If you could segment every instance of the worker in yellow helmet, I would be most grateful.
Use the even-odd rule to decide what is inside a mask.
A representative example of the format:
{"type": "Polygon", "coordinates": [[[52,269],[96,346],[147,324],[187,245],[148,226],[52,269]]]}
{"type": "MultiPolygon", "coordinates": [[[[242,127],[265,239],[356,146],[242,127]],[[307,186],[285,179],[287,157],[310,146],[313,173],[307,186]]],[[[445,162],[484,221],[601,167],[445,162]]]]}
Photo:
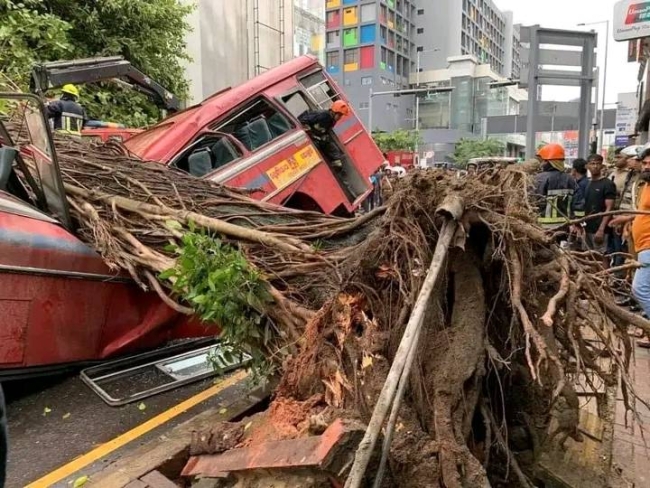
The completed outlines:
{"type": "Polygon", "coordinates": [[[579,203],[576,198],[577,185],[574,179],[565,170],[565,151],[562,145],[553,143],[543,146],[537,154],[542,163],[542,171],[536,176],[536,193],[539,198],[539,212],[538,223],[546,228],[555,229],[563,226],[575,215],[575,211],[579,203]]]}
{"type": "Polygon", "coordinates": [[[76,135],[81,135],[81,131],[87,119],[86,113],[83,107],[78,103],[79,95],[79,90],[74,84],[67,84],[62,87],[61,96],[59,99],[49,103],[47,107],[48,118],[52,120],[54,130],[68,133],[76,135]]]}

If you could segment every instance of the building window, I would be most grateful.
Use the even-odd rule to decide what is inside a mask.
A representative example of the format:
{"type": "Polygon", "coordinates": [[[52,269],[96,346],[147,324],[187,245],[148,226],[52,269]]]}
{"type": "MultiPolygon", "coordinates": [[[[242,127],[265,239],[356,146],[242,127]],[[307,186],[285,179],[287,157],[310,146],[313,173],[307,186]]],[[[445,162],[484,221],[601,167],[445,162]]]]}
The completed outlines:
{"type": "Polygon", "coordinates": [[[360,43],[365,44],[374,43],[376,38],[376,24],[371,24],[367,25],[361,26],[360,31],[360,43]]]}
{"type": "Polygon", "coordinates": [[[424,9],[418,9],[417,11],[417,15],[424,15],[424,9]]]}
{"type": "Polygon", "coordinates": [[[326,47],[329,48],[336,48],[340,47],[340,31],[330,31],[332,32],[327,32],[326,37],[326,47]]]}
{"type": "Polygon", "coordinates": [[[368,109],[369,107],[369,102],[360,102],[359,107],[361,109],[368,109]]]}
{"type": "Polygon", "coordinates": [[[423,46],[417,46],[416,51],[419,52],[423,52],[424,49],[423,46]]]}
{"type": "Polygon", "coordinates": [[[424,28],[417,28],[417,34],[423,34],[424,32],[424,28]]]}
{"type": "Polygon", "coordinates": [[[341,22],[341,15],[340,11],[336,10],[337,11],[333,11],[327,12],[326,17],[326,24],[327,28],[335,28],[340,26],[341,22]]]}
{"type": "Polygon", "coordinates": [[[340,55],[338,51],[333,52],[328,52],[326,55],[326,62],[327,68],[329,72],[338,72],[340,65],[340,55]]]}
{"type": "Polygon", "coordinates": [[[357,45],[359,43],[358,34],[358,30],[355,26],[354,28],[345,29],[343,32],[343,41],[345,47],[349,47],[357,45]]]}
{"type": "Polygon", "coordinates": [[[344,81],[344,85],[347,86],[351,86],[351,80],[349,79],[345,79],[344,81]]]}
{"type": "Polygon", "coordinates": [[[344,26],[347,26],[357,24],[359,21],[357,11],[357,7],[351,7],[343,9],[343,22],[344,26]]]}
{"type": "Polygon", "coordinates": [[[352,64],[357,64],[359,61],[359,53],[358,49],[354,48],[356,49],[346,49],[344,52],[344,63],[345,65],[352,64]]]}
{"type": "Polygon", "coordinates": [[[362,77],[361,80],[361,84],[365,86],[368,85],[372,85],[372,77],[368,76],[366,77],[362,77]]]}
{"type": "Polygon", "coordinates": [[[361,6],[361,23],[367,22],[376,21],[376,4],[365,4],[361,6]]]}

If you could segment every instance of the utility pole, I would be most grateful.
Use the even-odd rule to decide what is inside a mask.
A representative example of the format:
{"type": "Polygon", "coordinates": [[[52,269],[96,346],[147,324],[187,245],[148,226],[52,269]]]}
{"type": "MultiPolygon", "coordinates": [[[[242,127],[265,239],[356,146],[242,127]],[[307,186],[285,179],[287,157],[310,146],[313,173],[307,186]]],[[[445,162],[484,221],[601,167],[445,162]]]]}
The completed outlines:
{"type": "MultiPolygon", "coordinates": [[[[419,132],[420,128],[419,115],[420,107],[419,96],[416,95],[415,104],[415,126],[416,138],[414,150],[415,154],[419,155],[419,132]]],[[[420,74],[421,58],[421,54],[426,53],[431,53],[438,52],[441,50],[438,48],[429,50],[417,51],[416,60],[416,88],[420,89],[420,74]]]]}
{"type": "MultiPolygon", "coordinates": [[[[607,68],[608,70],[608,50],[610,26],[610,20],[601,21],[588,23],[581,23],[577,26],[588,26],[605,24],[606,28],[605,35],[605,47],[604,70],[603,78],[602,99],[600,117],[599,125],[598,148],[598,154],[602,153],[604,134],[604,117],[606,98],[607,68]]],[[[598,104],[598,99],[596,99],[596,107],[598,104]]],[[[598,112],[597,108],[595,112],[598,112]]]]}

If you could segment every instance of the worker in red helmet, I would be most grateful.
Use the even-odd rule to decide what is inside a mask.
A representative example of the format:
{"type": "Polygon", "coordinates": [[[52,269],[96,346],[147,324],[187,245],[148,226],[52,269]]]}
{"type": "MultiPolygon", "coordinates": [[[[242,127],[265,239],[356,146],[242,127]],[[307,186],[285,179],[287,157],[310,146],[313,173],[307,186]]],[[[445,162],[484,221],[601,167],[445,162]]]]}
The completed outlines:
{"type": "Polygon", "coordinates": [[[542,170],[536,177],[536,193],[540,198],[538,223],[544,227],[552,229],[559,228],[566,224],[575,215],[575,211],[581,207],[580,194],[576,199],[577,185],[573,177],[565,171],[565,150],[560,144],[550,143],[540,148],[537,155],[542,163],[542,170]]]}
{"type": "Polygon", "coordinates": [[[343,168],[343,160],[345,156],[341,148],[333,138],[331,132],[338,121],[350,114],[350,107],[344,100],[335,100],[329,109],[322,110],[309,110],[302,113],[298,118],[300,122],[305,128],[321,153],[327,160],[333,169],[340,170],[343,168]]]}

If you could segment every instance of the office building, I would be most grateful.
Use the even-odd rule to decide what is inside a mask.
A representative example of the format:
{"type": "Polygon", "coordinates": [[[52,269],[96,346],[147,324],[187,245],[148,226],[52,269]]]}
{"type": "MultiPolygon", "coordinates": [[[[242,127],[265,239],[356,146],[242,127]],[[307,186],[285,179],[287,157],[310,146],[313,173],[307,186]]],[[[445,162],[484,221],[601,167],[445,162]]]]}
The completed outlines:
{"type": "Polygon", "coordinates": [[[196,7],[187,20],[193,29],[186,37],[188,52],[193,61],[187,63],[186,71],[190,84],[190,103],[197,103],[216,92],[231,86],[236,86],[255,76],[296,56],[307,54],[314,54],[324,63],[325,7],[323,0],[275,0],[271,2],[263,0],[234,1],[230,0],[199,0],[194,2],[196,7]]]}
{"type": "Polygon", "coordinates": [[[501,12],[491,0],[326,0],[326,49],[325,64],[329,73],[336,79],[352,102],[361,119],[368,123],[370,106],[372,105],[372,129],[390,131],[400,128],[416,128],[414,96],[376,95],[378,92],[393,91],[416,86],[418,82],[417,71],[448,69],[448,58],[470,55],[481,65],[487,65],[495,75],[501,78],[518,78],[520,67],[519,27],[513,24],[513,14],[501,12]],[[375,95],[370,99],[371,90],[375,95]]]}
{"type": "MultiPolygon", "coordinates": [[[[477,138],[487,136],[487,118],[518,115],[527,98],[527,92],[510,83],[507,79],[493,70],[490,64],[482,64],[474,55],[463,55],[449,58],[447,68],[420,72],[417,77],[422,87],[439,88],[446,88],[451,90],[437,93],[433,90],[429,95],[421,95],[419,105],[419,129],[424,143],[421,147],[427,152],[433,152],[437,161],[442,160],[454,150],[455,143],[462,138],[477,138]]],[[[414,75],[410,79],[414,83],[414,75]]]]}
{"type": "Polygon", "coordinates": [[[374,92],[392,91],[409,88],[409,75],[415,66],[413,58],[415,46],[412,40],[415,28],[416,4],[409,0],[326,0],[326,68],[343,89],[352,102],[361,119],[367,124],[371,102],[373,111],[373,129],[392,130],[405,126],[407,117],[413,118],[413,97],[400,97],[386,96],[376,97],[371,101],[369,96],[371,88],[374,92]]]}
{"type": "Polygon", "coordinates": [[[421,69],[442,69],[447,67],[447,58],[464,55],[472,55],[478,59],[481,64],[488,64],[494,72],[501,76],[509,77],[520,69],[519,47],[514,45],[519,42],[519,30],[513,23],[513,16],[511,12],[501,12],[492,0],[418,0],[415,38],[416,49],[421,51],[421,69]]]}

